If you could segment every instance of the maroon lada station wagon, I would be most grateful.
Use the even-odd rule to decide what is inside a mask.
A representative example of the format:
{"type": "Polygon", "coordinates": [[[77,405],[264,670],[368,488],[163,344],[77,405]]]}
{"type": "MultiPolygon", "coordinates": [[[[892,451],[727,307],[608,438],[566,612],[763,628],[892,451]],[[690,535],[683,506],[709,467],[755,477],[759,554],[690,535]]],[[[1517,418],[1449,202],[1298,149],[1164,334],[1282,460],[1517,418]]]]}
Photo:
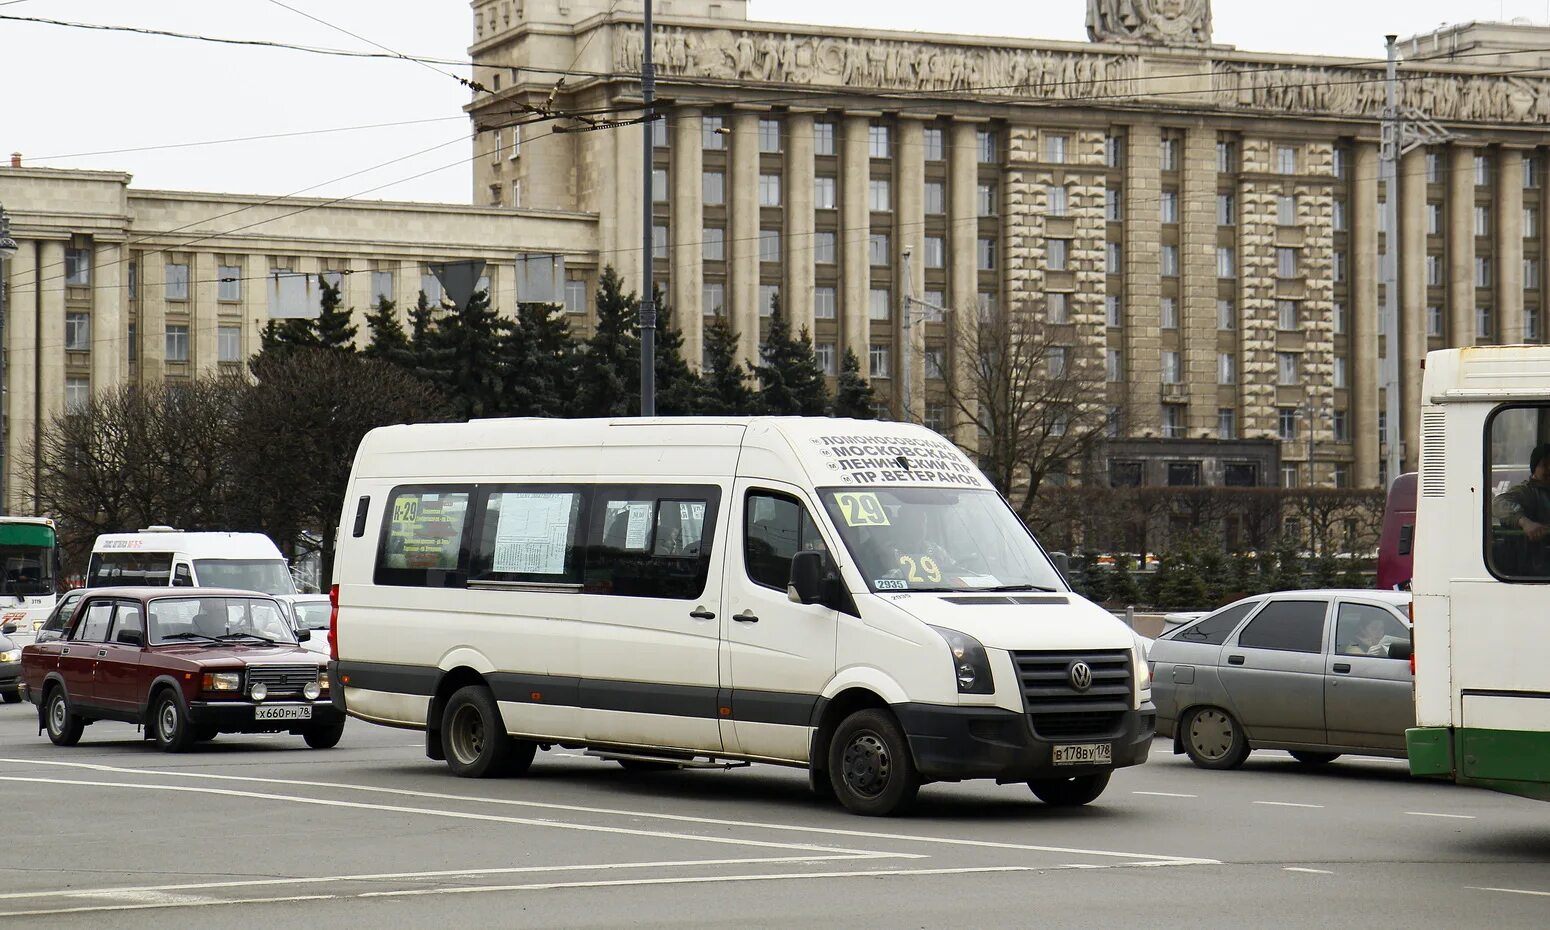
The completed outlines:
{"type": "Polygon", "coordinates": [[[175,753],[222,733],[286,732],[302,736],[312,748],[331,748],[340,740],[346,717],[331,701],[326,658],[300,646],[282,605],[271,597],[251,592],[215,589],[163,588],[105,588],[88,592],[76,607],[61,639],[25,646],[22,657],[23,689],[39,710],[39,725],[56,745],[69,746],[79,741],[85,726],[101,719],[139,724],[161,749],[175,753]]]}

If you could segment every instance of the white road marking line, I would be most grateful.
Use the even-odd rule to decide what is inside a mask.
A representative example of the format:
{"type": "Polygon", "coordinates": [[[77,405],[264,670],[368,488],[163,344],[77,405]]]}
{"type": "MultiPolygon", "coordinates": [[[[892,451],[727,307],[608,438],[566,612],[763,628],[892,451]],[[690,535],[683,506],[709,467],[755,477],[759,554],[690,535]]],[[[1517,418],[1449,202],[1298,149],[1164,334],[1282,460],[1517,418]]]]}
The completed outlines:
{"type": "Polygon", "coordinates": [[[193,900],[175,903],[171,902],[85,906],[52,909],[0,912],[0,917],[45,916],[72,914],[176,908],[227,906],[249,904],[268,904],[334,900],[340,897],[335,895],[310,895],[273,898],[193,900]]]}
{"type": "Polygon", "coordinates": [[[1330,875],[1335,874],[1333,871],[1319,869],[1296,867],[1284,867],[1283,871],[1311,874],[1330,875]]]}
{"type": "Polygon", "coordinates": [[[1258,805],[1312,809],[1322,809],[1324,805],[1289,802],[1267,801],[1255,801],[1251,803],[1258,805]]]}
{"type": "Polygon", "coordinates": [[[512,817],[494,814],[483,814],[432,808],[421,808],[313,798],[197,786],[34,778],[18,776],[0,776],[0,781],[129,789],[136,790],[200,793],[244,798],[408,814],[589,832],[701,842],[716,844],[836,853],[866,854],[874,851],[732,838],[572,823],[562,821],[512,817]]]}
{"type": "Polygon", "coordinates": [[[1175,798],[1193,799],[1198,797],[1198,795],[1192,794],[1163,792],[1143,791],[1132,791],[1131,793],[1135,795],[1175,798]]]}
{"type": "Polygon", "coordinates": [[[172,892],[354,882],[377,882],[395,880],[467,879],[485,876],[563,872],[612,871],[659,868],[677,868],[731,865],[759,865],[789,863],[813,863],[827,861],[852,861],[902,858],[906,859],[925,858],[910,854],[872,853],[859,856],[853,855],[805,856],[686,860],[464,869],[414,872],[397,872],[218,881],[160,885],[135,888],[118,887],[2,893],[0,900],[64,897],[108,897],[133,894],[159,894],[172,892]]]}
{"type": "Polygon", "coordinates": [[[1459,819],[1478,819],[1472,815],[1411,811],[1405,811],[1406,815],[1438,818],[1459,819]]]}
{"type": "Polygon", "coordinates": [[[1478,890],[1522,895],[1533,896],[1550,897],[1550,891],[1540,891],[1517,889],[1490,887],[1472,886],[1465,886],[1470,890],[1478,890]]]}
{"type": "MultiPolygon", "coordinates": [[[[945,837],[924,836],[692,816],[441,793],[372,786],[218,774],[131,768],[88,763],[33,759],[0,758],[0,763],[71,767],[113,773],[260,783],[283,786],[288,789],[311,787],[480,804],[515,806],[545,810],[697,824],[872,839],[1022,851],[1062,853],[1145,861],[1140,864],[1167,863],[1183,865],[1221,865],[1216,859],[998,842],[945,837]]],[[[817,849],[825,852],[856,851],[794,845],[793,849],[817,849]]],[[[535,822],[544,825],[561,825],[548,820],[535,822]]],[[[303,800],[287,794],[286,800],[303,800]]]]}

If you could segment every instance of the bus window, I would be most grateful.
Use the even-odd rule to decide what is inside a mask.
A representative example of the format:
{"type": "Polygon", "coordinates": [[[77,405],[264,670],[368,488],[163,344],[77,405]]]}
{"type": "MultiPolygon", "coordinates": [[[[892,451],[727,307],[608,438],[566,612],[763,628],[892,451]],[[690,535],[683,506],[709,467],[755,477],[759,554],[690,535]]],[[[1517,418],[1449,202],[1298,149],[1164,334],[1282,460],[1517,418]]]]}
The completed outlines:
{"type": "Polygon", "coordinates": [[[1487,455],[1484,484],[1492,492],[1486,517],[1485,556],[1489,568],[1498,579],[1511,582],[1550,582],[1550,406],[1514,406],[1500,408],[1487,420],[1487,455]]]}

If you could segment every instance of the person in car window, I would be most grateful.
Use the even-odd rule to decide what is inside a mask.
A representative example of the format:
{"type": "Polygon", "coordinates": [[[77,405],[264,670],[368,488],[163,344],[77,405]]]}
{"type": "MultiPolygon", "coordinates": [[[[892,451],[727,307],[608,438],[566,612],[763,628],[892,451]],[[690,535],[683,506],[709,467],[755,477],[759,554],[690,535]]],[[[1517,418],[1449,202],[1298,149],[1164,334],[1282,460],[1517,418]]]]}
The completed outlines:
{"type": "Polygon", "coordinates": [[[1509,540],[1503,541],[1512,548],[1501,553],[1499,557],[1513,556],[1509,561],[1524,563],[1513,567],[1517,573],[1537,575],[1550,574],[1550,547],[1543,544],[1550,540],[1550,444],[1540,444],[1533,449],[1529,457],[1530,474],[1528,478],[1495,498],[1492,503],[1492,514],[1502,528],[1509,530],[1521,530],[1523,539],[1514,544],[1509,540]]]}
{"type": "Polygon", "coordinates": [[[1353,641],[1347,645],[1344,651],[1346,655],[1357,655],[1382,657],[1388,655],[1388,645],[1385,641],[1384,624],[1381,617],[1370,615],[1361,620],[1357,626],[1353,641]]]}

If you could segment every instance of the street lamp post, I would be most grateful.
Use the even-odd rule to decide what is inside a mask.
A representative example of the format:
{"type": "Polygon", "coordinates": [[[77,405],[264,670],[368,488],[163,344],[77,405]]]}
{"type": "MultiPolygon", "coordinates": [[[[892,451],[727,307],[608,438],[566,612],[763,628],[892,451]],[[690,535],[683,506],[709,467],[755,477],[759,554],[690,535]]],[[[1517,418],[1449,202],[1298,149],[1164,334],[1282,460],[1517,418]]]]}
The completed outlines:
{"type": "Polygon", "coordinates": [[[6,368],[7,356],[5,336],[7,319],[6,300],[8,289],[8,261],[18,253],[18,245],[10,234],[10,220],[4,209],[0,205],[0,514],[9,514],[9,500],[7,492],[9,465],[6,429],[8,391],[6,387],[6,368]]]}

